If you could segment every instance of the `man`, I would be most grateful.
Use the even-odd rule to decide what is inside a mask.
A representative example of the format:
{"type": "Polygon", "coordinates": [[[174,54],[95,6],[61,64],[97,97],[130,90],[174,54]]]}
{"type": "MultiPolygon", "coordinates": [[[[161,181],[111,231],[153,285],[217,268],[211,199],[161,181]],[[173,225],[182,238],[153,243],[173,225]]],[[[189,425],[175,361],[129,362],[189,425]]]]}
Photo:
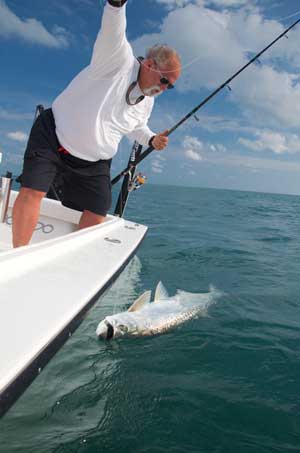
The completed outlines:
{"type": "Polygon", "coordinates": [[[57,173],[64,172],[64,187],[62,203],[66,206],[83,212],[78,228],[89,227],[103,222],[111,204],[110,163],[122,137],[126,134],[146,147],[150,145],[157,150],[161,150],[168,145],[167,131],[157,134],[153,133],[147,125],[154,103],[154,97],[173,86],[181,72],[180,59],[175,51],[166,46],[155,46],[149,49],[145,59],[136,59],[126,38],[126,0],[109,0],[104,8],[101,28],[94,47],[90,65],[80,72],[54,102],[51,108],[41,114],[33,125],[25,154],[21,188],[13,209],[13,241],[14,247],[28,244],[38,220],[41,200],[48,191],[57,173]]]}

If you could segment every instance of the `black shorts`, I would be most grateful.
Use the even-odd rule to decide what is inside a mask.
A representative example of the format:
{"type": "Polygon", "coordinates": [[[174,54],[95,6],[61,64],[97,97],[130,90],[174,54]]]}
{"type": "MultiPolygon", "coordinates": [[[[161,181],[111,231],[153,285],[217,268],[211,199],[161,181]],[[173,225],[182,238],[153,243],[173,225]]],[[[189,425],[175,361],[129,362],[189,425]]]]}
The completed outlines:
{"type": "Polygon", "coordinates": [[[105,216],[110,208],[111,204],[111,193],[110,170],[111,160],[101,160],[94,162],[88,161],[74,157],[70,154],[64,154],[58,151],[61,146],[55,132],[55,123],[52,111],[51,109],[47,109],[37,118],[32,128],[25,153],[23,169],[21,180],[21,186],[43,192],[48,192],[54,180],[59,176],[63,180],[62,200],[62,204],[67,207],[81,211],[88,210],[99,215],[105,216]]]}

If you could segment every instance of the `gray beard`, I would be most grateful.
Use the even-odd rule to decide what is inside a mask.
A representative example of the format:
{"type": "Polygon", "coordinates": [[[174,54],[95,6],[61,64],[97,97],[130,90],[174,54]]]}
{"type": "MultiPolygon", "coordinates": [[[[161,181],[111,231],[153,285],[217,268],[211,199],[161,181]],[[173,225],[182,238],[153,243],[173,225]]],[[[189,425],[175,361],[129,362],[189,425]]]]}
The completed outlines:
{"type": "Polygon", "coordinates": [[[162,94],[163,92],[159,86],[160,85],[154,85],[148,88],[143,89],[143,93],[144,95],[152,97],[156,97],[162,94]]]}

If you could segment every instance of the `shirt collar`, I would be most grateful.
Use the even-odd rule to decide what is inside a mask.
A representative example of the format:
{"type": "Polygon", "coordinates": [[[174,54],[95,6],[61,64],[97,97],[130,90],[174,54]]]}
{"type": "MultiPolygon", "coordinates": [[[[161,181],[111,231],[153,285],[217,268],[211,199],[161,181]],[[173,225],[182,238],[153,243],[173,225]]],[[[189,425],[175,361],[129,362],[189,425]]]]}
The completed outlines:
{"type": "Polygon", "coordinates": [[[132,73],[131,83],[127,91],[126,96],[126,100],[129,105],[135,105],[143,100],[145,96],[139,86],[138,81],[138,76],[139,74],[141,61],[143,60],[143,57],[138,57],[134,62],[132,73]]]}

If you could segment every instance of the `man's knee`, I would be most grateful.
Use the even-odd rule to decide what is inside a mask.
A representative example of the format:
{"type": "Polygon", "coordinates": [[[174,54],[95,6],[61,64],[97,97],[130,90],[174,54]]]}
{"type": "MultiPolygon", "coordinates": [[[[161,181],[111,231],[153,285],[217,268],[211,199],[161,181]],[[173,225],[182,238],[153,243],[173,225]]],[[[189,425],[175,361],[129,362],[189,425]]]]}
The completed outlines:
{"type": "Polygon", "coordinates": [[[83,215],[83,216],[91,222],[96,224],[100,224],[101,223],[105,220],[105,216],[99,215],[87,210],[84,210],[83,215]]]}
{"type": "Polygon", "coordinates": [[[104,222],[106,217],[106,216],[99,215],[85,209],[81,217],[79,225],[79,229],[88,227],[100,224],[104,222]]]}
{"type": "Polygon", "coordinates": [[[38,191],[30,188],[22,187],[19,192],[19,200],[25,203],[29,203],[40,202],[42,199],[46,194],[45,192],[38,191]]]}

